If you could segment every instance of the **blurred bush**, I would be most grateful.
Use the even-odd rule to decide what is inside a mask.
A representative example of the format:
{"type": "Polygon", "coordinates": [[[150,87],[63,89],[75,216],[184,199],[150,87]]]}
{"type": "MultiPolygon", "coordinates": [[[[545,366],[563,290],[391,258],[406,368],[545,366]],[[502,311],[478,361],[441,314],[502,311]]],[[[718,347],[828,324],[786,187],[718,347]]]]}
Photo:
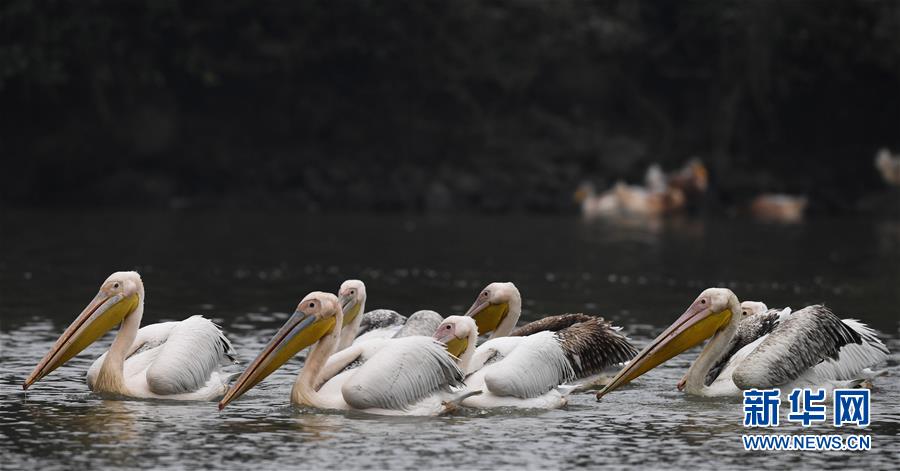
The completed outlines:
{"type": "Polygon", "coordinates": [[[759,190],[807,193],[830,210],[850,207],[856,198],[881,185],[871,162],[877,147],[900,146],[900,3],[892,1],[435,1],[381,2],[372,0],[283,2],[223,1],[61,1],[9,0],[0,5],[0,95],[2,102],[0,149],[7,170],[0,174],[0,203],[19,206],[169,206],[173,205],[282,206],[305,208],[538,210],[553,211],[571,207],[570,192],[580,180],[638,179],[648,163],[658,161],[670,169],[695,154],[710,164],[719,199],[729,203],[759,190]]]}

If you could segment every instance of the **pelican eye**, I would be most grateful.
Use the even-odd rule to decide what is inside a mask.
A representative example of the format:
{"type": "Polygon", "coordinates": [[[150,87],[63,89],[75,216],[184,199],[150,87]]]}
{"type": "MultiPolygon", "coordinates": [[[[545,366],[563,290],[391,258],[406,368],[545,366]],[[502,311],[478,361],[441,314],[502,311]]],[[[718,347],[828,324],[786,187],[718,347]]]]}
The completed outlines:
{"type": "Polygon", "coordinates": [[[450,326],[449,324],[445,326],[445,329],[449,329],[447,330],[451,329],[451,324],[450,326]]]}
{"type": "Polygon", "coordinates": [[[115,289],[119,288],[120,284],[117,282],[116,281],[113,285],[114,290],[115,289]]]}
{"type": "Polygon", "coordinates": [[[701,304],[706,304],[706,300],[705,299],[701,299],[701,304]]]}
{"type": "Polygon", "coordinates": [[[309,308],[313,308],[315,307],[315,303],[314,302],[310,302],[308,306],[309,308]]]}

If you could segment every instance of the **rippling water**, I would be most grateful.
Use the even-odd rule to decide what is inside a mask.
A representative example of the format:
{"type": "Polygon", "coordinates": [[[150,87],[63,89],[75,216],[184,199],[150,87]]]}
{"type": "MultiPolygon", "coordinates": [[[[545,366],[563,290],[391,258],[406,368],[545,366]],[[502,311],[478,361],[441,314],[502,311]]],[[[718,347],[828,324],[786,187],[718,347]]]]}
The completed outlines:
{"type": "MultiPolygon", "coordinates": [[[[0,215],[0,448],[4,468],[138,467],[233,468],[411,468],[456,467],[547,468],[593,466],[808,468],[894,468],[900,456],[900,334],[900,223],[859,220],[812,221],[798,226],[757,225],[741,220],[674,220],[659,224],[586,222],[574,217],[406,217],[402,216],[217,213],[9,213],[0,215]],[[148,291],[144,322],[179,319],[199,312],[222,324],[244,362],[251,360],[304,294],[315,289],[335,291],[344,278],[359,277],[368,283],[368,309],[387,307],[407,314],[428,307],[445,315],[461,313],[487,281],[514,280],[525,298],[524,319],[580,310],[614,319],[642,346],[679,315],[703,288],[714,285],[731,287],[742,299],[766,301],[771,307],[824,302],[844,317],[859,317],[880,330],[892,351],[887,376],[878,378],[873,396],[872,451],[856,453],[747,453],[740,443],[742,413],[739,401],[690,398],[674,389],[696,352],[678,357],[597,403],[591,395],[574,395],[566,409],[553,411],[465,411],[447,418],[396,418],[295,409],[287,405],[290,386],[302,363],[295,359],[221,413],[214,404],[104,400],[90,394],[82,378],[88,366],[110,343],[109,335],[23,394],[20,383],[112,270],[139,269],[148,291]]],[[[785,424],[780,433],[834,433],[832,427],[801,428],[785,424]]]]}

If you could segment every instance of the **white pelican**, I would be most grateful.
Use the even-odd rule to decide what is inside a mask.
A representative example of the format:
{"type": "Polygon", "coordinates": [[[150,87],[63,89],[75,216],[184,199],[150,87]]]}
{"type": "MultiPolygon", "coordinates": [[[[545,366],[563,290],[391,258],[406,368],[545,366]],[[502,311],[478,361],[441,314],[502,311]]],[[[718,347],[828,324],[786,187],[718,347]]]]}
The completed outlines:
{"type": "Polygon", "coordinates": [[[471,317],[465,316],[448,316],[435,330],[432,337],[443,344],[449,353],[457,359],[457,364],[463,372],[468,371],[477,344],[478,332],[475,322],[471,317]]]}
{"type": "Polygon", "coordinates": [[[552,409],[566,406],[567,395],[571,388],[558,388],[564,383],[574,378],[574,371],[564,351],[554,337],[556,333],[545,331],[526,337],[505,337],[488,341],[485,345],[491,344],[487,350],[479,347],[476,354],[477,327],[469,316],[450,316],[444,320],[435,333],[434,338],[446,344],[448,352],[459,357],[459,367],[469,373],[464,384],[468,390],[482,392],[462,400],[462,406],[485,409],[503,407],[552,409]]]}
{"type": "MultiPolygon", "coordinates": [[[[722,355],[716,364],[712,366],[707,374],[706,384],[710,384],[719,376],[726,365],[740,349],[772,331],[779,322],[789,316],[791,309],[777,310],[769,310],[765,303],[753,301],[742,301],[741,305],[741,319],[736,330],[728,352],[722,355]]],[[[677,384],[677,390],[683,390],[687,380],[687,374],[677,384]]]]}
{"type": "MultiPolygon", "coordinates": [[[[600,318],[583,314],[565,314],[545,317],[517,328],[516,325],[521,315],[522,299],[519,289],[511,282],[494,282],[487,285],[480,293],[465,315],[473,318],[476,322],[479,335],[490,333],[489,340],[510,336],[527,336],[543,331],[558,332],[578,324],[585,324],[581,328],[588,337],[581,336],[582,344],[577,347],[573,344],[573,355],[579,355],[578,364],[615,364],[630,360],[637,352],[628,339],[620,333],[621,329],[600,318]]],[[[591,366],[583,369],[595,368],[591,366]]],[[[584,377],[578,373],[579,378],[584,377]]]]}
{"type": "Polygon", "coordinates": [[[343,315],[343,325],[341,331],[341,336],[337,348],[338,351],[342,350],[352,344],[356,338],[363,316],[359,314],[364,313],[367,296],[365,284],[359,280],[346,280],[341,285],[338,292],[338,296],[342,307],[343,315]]]}
{"type": "Polygon", "coordinates": [[[466,315],[475,319],[479,334],[491,332],[491,338],[477,348],[471,360],[466,362],[466,386],[470,391],[482,390],[483,394],[467,398],[461,403],[466,406],[483,408],[496,407],[555,408],[566,404],[565,396],[569,388],[561,392],[557,387],[571,380],[588,378],[597,375],[605,368],[628,361],[636,354],[636,350],[618,330],[602,319],[580,314],[552,316],[513,330],[521,311],[521,295],[513,283],[490,283],[480,294],[466,315]]]}
{"type": "Polygon", "coordinates": [[[115,272],[107,278],[94,298],[62,335],[25,381],[22,388],[27,388],[69,360],[118,324],[121,325],[110,349],[94,362],[87,374],[88,387],[94,392],[118,396],[182,400],[212,400],[222,396],[227,389],[228,375],[219,371],[221,366],[234,363],[230,342],[216,325],[201,316],[193,316],[181,322],[165,322],[139,328],[144,308],[145,290],[138,272],[115,272]]]}
{"type": "Polygon", "coordinates": [[[318,379],[320,386],[320,393],[328,395],[338,395],[345,382],[354,374],[354,370],[361,366],[383,348],[392,344],[391,340],[414,336],[431,336],[435,331],[442,321],[442,317],[434,311],[423,310],[415,313],[408,318],[406,323],[394,330],[392,336],[386,336],[390,333],[383,330],[375,330],[372,335],[362,335],[357,338],[350,347],[329,357],[318,379]]]}
{"type": "MultiPolygon", "coordinates": [[[[325,364],[336,348],[343,320],[343,314],[337,297],[330,293],[312,292],[303,299],[292,316],[238,379],[219,404],[220,409],[244,393],[278,368],[302,349],[312,345],[312,349],[292,389],[291,400],[294,404],[325,409],[355,409],[377,414],[400,415],[438,415],[446,410],[446,402],[452,402],[458,398],[450,389],[463,387],[463,374],[443,345],[429,337],[410,337],[389,340],[360,366],[350,372],[338,391],[322,388],[322,377],[328,374],[325,364]]],[[[334,355],[342,362],[332,365],[338,372],[356,361],[369,344],[380,343],[375,341],[351,346],[334,355]]]]}
{"type": "Polygon", "coordinates": [[[784,391],[797,387],[823,388],[829,390],[840,387],[853,387],[859,385],[867,369],[885,360],[889,351],[871,329],[855,320],[841,320],[825,307],[816,305],[791,313],[789,309],[759,313],[757,309],[750,309],[747,316],[734,314],[743,310],[736,295],[726,288],[711,288],[704,291],[676,321],[651,343],[629,364],[618,373],[609,385],[597,394],[598,398],[638,377],[667,360],[711,337],[688,371],[681,388],[688,394],[704,396],[739,396],[742,390],[780,388],[784,391]],[[743,330],[750,336],[746,339],[739,333],[743,330]],[[744,318],[749,323],[742,330],[744,318]],[[751,338],[745,346],[738,346],[751,338]]]}

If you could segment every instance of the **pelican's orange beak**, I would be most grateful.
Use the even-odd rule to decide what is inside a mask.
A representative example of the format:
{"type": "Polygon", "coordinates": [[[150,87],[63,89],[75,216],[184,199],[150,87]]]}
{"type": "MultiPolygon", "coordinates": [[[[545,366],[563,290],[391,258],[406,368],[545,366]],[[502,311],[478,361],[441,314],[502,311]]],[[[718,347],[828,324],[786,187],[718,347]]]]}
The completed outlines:
{"type": "Polygon", "coordinates": [[[464,316],[472,317],[475,320],[479,335],[485,335],[495,330],[506,317],[509,312],[509,304],[505,302],[493,304],[488,301],[476,301],[464,316]]]}
{"type": "Polygon", "coordinates": [[[262,351],[226,393],[218,405],[220,410],[239,397],[275,371],[300,351],[318,341],[335,328],[335,317],[331,316],[320,319],[315,316],[307,314],[298,309],[279,330],[262,351]]]}
{"type": "Polygon", "coordinates": [[[598,400],[603,396],[638,377],[675,356],[699,344],[725,326],[730,322],[732,314],[731,309],[726,309],[720,312],[714,312],[708,308],[695,307],[693,304],[687,311],[637,355],[631,362],[622,369],[604,389],[597,393],[598,400]]]}
{"type": "Polygon", "coordinates": [[[64,332],[28,377],[23,384],[23,389],[27,389],[33,384],[75,356],[121,322],[130,313],[136,309],[139,303],[139,294],[125,295],[121,294],[107,295],[100,292],[95,297],[68,328],[64,332]]]}

